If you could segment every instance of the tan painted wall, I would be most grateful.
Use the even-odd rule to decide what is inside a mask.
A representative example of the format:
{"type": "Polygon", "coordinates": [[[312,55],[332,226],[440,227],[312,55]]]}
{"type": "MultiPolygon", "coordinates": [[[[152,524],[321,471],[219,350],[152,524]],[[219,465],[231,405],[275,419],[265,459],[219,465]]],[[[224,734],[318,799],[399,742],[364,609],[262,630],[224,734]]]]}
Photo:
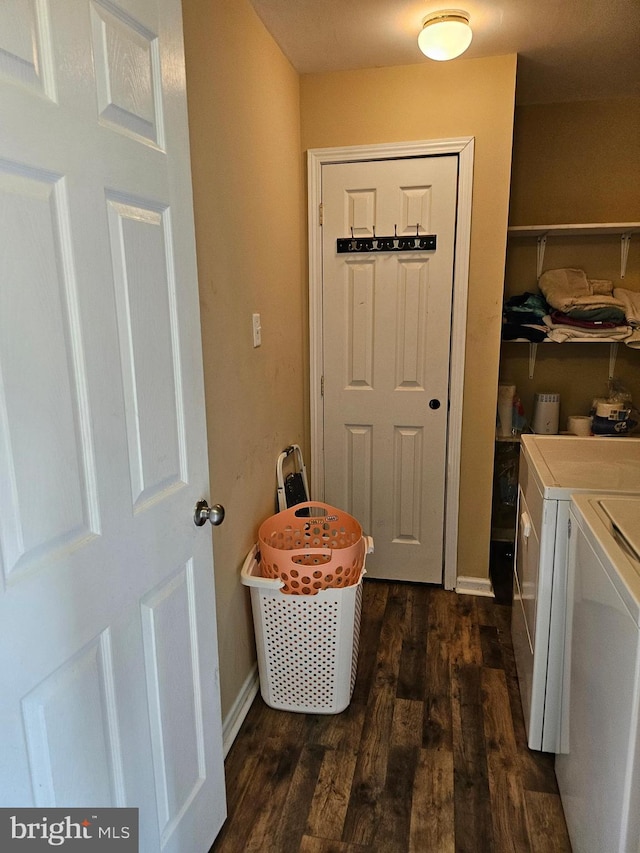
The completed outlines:
{"type": "MultiPolygon", "coordinates": [[[[640,98],[604,101],[525,106],[516,110],[510,221],[511,225],[640,221],[640,98]]],[[[586,414],[593,398],[607,393],[609,366],[609,347],[601,345],[545,345],[538,348],[534,378],[528,378],[528,345],[512,343],[503,345],[500,370],[501,380],[516,384],[528,417],[532,417],[535,391],[558,391],[561,396],[561,430],[566,428],[566,418],[572,414],[586,414]]],[[[620,238],[548,239],[544,269],[572,266],[584,269],[590,277],[612,279],[615,285],[640,291],[640,239],[631,241],[626,279],[620,280],[620,238]]],[[[536,289],[536,242],[517,240],[509,244],[505,288],[507,296],[536,289]]],[[[615,375],[630,388],[636,403],[640,403],[640,351],[619,344],[615,375]]]]}
{"type": "Polygon", "coordinates": [[[510,213],[510,225],[553,223],[627,221],[640,219],[640,98],[522,106],[516,109],[510,213]]]}
{"type": "Polygon", "coordinates": [[[227,715],[256,659],[247,588],[241,587],[239,575],[243,559],[256,538],[258,524],[274,511],[276,457],[283,447],[295,441],[306,449],[305,426],[307,419],[307,329],[303,166],[299,128],[299,77],[264,28],[247,0],[184,0],[183,6],[198,265],[199,272],[210,461],[211,500],[225,505],[227,516],[224,524],[213,532],[223,717],[227,715]],[[262,347],[252,348],[251,313],[262,314],[262,347]]]}
{"type": "Polygon", "coordinates": [[[301,78],[302,145],[303,149],[466,136],[475,136],[475,154],[470,269],[462,441],[458,575],[488,577],[493,450],[499,350],[500,308],[502,299],[514,105],[516,56],[504,56],[481,60],[462,60],[442,64],[427,62],[417,65],[336,73],[305,75],[301,78]]]}

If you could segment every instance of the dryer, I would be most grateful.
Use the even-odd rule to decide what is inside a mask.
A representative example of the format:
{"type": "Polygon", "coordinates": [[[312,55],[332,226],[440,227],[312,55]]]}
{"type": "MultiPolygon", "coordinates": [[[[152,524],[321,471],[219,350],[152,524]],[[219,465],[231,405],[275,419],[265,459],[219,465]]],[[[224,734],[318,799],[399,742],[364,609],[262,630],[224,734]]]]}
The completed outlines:
{"type": "Polygon", "coordinates": [[[561,754],[556,755],[556,774],[572,848],[581,853],[636,853],[640,848],[640,744],[638,734],[638,716],[640,705],[640,498],[582,495],[575,497],[570,510],[570,532],[565,661],[563,687],[561,754]]]}
{"type": "Polygon", "coordinates": [[[563,658],[564,654],[569,504],[573,493],[606,492],[614,494],[640,494],[640,438],[522,435],[518,496],[518,527],[515,546],[512,622],[512,636],[529,748],[556,753],[559,748],[563,658]]]}

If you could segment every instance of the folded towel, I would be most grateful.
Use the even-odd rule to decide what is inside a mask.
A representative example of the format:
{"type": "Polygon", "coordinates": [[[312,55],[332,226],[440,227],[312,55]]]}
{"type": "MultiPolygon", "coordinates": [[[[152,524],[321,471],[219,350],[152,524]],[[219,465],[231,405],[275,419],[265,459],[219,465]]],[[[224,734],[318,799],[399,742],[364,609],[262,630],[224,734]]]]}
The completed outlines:
{"type": "Polygon", "coordinates": [[[625,345],[631,348],[636,349],[640,349],[640,328],[634,328],[631,333],[624,341],[625,345]]]}
{"type": "Polygon", "coordinates": [[[626,318],[630,326],[640,326],[640,292],[630,290],[621,288],[614,289],[614,297],[620,300],[623,304],[626,318]]]}
{"type": "Polygon", "coordinates": [[[566,268],[545,271],[540,278],[539,286],[547,301],[552,307],[566,313],[573,308],[588,309],[595,309],[615,307],[624,310],[624,303],[612,296],[613,286],[612,282],[601,280],[590,281],[583,270],[566,268]]]}
{"type": "Polygon", "coordinates": [[[578,320],[613,322],[619,325],[626,323],[625,311],[619,308],[584,309],[574,308],[565,313],[573,319],[578,320]]]}
{"type": "Polygon", "coordinates": [[[586,329],[568,325],[556,324],[550,316],[545,316],[544,321],[548,329],[548,338],[553,341],[558,342],[562,342],[570,340],[592,340],[595,342],[602,339],[613,341],[619,340],[624,341],[632,336],[632,329],[628,326],[618,326],[613,328],[586,329]]]}
{"type": "MultiPolygon", "coordinates": [[[[563,325],[591,330],[612,329],[624,325],[624,315],[622,315],[622,321],[613,321],[589,319],[579,319],[567,313],[555,310],[550,312],[549,316],[554,325],[563,325]]],[[[582,314],[586,315],[600,313],[597,311],[591,312],[583,311],[582,314]]]]}

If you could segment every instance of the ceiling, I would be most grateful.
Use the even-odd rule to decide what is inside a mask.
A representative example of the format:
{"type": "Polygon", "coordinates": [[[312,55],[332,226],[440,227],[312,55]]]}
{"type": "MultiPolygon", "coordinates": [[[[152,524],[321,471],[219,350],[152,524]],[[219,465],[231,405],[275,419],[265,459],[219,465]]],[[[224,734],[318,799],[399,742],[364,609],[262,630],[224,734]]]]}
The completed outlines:
{"type": "MultiPolygon", "coordinates": [[[[471,46],[459,61],[513,53],[518,53],[517,102],[523,104],[591,100],[640,95],[640,0],[461,0],[456,6],[468,12],[474,35],[471,46]]],[[[426,14],[455,5],[430,0],[263,0],[251,0],[256,12],[297,71],[301,73],[321,72],[433,62],[422,55],[417,46],[417,36],[426,14]]]]}

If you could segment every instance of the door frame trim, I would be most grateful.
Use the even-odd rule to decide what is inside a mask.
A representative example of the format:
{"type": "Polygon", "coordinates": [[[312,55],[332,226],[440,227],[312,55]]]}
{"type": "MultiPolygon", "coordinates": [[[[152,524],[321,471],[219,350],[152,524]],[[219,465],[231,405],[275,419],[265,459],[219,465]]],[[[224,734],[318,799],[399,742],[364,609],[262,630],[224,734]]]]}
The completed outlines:
{"type": "Polygon", "coordinates": [[[458,154],[459,162],[456,219],[449,384],[449,415],[447,427],[447,449],[445,489],[443,584],[446,590],[456,587],[461,443],[467,308],[471,223],[474,147],[474,137],[458,137],[447,139],[314,149],[307,151],[308,203],[310,377],[310,423],[311,445],[310,470],[313,496],[320,500],[324,498],[323,407],[321,390],[323,355],[322,312],[322,234],[321,229],[322,165],[449,154],[458,154]]]}

